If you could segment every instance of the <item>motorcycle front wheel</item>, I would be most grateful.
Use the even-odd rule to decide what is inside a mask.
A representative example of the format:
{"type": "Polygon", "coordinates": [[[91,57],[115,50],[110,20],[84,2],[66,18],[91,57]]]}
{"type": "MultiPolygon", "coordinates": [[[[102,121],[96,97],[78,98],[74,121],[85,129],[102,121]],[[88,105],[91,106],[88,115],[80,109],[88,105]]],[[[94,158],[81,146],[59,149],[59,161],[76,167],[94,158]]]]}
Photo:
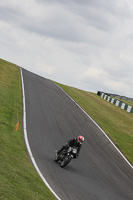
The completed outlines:
{"type": "Polygon", "coordinates": [[[66,156],[61,163],[60,166],[61,167],[63,168],[64,167],[71,161],[72,157],[70,156],[66,157],[68,156],[66,156]]]}

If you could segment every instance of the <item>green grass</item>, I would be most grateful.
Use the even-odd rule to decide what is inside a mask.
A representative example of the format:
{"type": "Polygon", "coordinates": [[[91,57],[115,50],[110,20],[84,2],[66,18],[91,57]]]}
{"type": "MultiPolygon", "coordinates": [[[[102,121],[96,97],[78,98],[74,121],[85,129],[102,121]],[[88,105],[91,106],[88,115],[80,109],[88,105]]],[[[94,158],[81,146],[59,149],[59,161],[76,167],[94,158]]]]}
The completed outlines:
{"type": "Polygon", "coordinates": [[[19,200],[17,199],[25,200],[54,200],[56,199],[51,193],[42,181],[31,163],[29,158],[27,154],[22,131],[22,95],[21,86],[20,69],[15,65],[0,59],[0,200],[19,200]],[[20,122],[17,130],[14,129],[18,121],[20,122]]]}
{"type": "MultiPolygon", "coordinates": [[[[15,65],[0,59],[0,199],[3,200],[30,200],[28,199],[37,200],[54,200],[56,199],[42,181],[31,163],[29,158],[27,154],[22,131],[22,95],[21,86],[20,69],[15,65]],[[15,126],[19,120],[19,125],[18,130],[15,130],[15,126]]],[[[98,96],[96,94],[87,92],[70,87],[59,84],[85,111],[98,123],[114,142],[125,155],[132,164],[133,162],[133,114],[132,114],[113,105],[102,99],[98,96]]]]}
{"type": "Polygon", "coordinates": [[[83,91],[72,87],[70,87],[57,83],[61,88],[65,91],[83,108],[99,125],[107,134],[115,144],[133,165],[133,114],[129,113],[126,111],[106,101],[100,97],[96,94],[88,92],[83,91]]]}
{"type": "Polygon", "coordinates": [[[131,106],[133,106],[133,101],[128,101],[122,100],[123,102],[131,106]]]}
{"type": "Polygon", "coordinates": [[[132,101],[120,100],[127,104],[131,106],[133,106],[133,101],[132,101]]]}
{"type": "Polygon", "coordinates": [[[133,106],[133,101],[129,101],[120,99],[113,97],[111,98],[113,98],[123,102],[131,106],[133,106]]]}

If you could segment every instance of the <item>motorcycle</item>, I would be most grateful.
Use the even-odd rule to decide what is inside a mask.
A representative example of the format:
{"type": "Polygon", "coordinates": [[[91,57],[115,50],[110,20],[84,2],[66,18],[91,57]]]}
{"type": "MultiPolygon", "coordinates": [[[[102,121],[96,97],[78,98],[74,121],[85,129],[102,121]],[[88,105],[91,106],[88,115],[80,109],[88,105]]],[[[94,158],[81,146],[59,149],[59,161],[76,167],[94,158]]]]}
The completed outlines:
{"type": "Polygon", "coordinates": [[[75,147],[70,147],[67,149],[65,149],[58,154],[57,153],[56,151],[55,161],[60,163],[60,167],[62,167],[62,168],[66,166],[72,159],[77,157],[77,148],[75,147]]]}

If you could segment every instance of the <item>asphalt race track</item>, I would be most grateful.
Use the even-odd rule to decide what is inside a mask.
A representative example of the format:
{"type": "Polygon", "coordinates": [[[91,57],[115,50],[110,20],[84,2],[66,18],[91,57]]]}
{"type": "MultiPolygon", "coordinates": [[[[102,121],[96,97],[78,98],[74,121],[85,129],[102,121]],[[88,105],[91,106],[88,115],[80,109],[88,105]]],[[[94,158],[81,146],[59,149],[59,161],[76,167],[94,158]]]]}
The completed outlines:
{"type": "Polygon", "coordinates": [[[56,194],[63,200],[133,200],[133,170],[114,147],[100,130],[66,94],[62,92],[62,90],[51,81],[36,75],[23,69],[23,76],[25,89],[26,111],[27,132],[30,148],[37,164],[41,172],[56,194]],[[69,163],[69,165],[62,169],[54,160],[55,154],[55,150],[60,148],[65,142],[71,138],[76,137],[81,134],[85,137],[85,141],[82,147],[79,157],[69,163]]]}

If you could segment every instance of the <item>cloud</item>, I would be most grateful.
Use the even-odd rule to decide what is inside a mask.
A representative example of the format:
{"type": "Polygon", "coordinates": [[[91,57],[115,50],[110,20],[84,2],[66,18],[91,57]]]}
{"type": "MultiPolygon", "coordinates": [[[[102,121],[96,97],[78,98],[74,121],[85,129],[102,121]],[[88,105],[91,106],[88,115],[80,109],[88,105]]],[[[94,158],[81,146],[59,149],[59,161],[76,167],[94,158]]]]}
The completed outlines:
{"type": "Polygon", "coordinates": [[[119,77],[119,72],[117,75],[115,79],[106,71],[104,70],[92,67],[91,67],[81,76],[81,80],[88,85],[93,85],[97,87],[98,85],[100,89],[101,87],[101,91],[113,93],[120,94],[118,93],[122,94],[126,93],[129,97],[133,90],[132,87],[132,79],[130,79],[130,80],[126,78],[127,79],[123,81],[123,79],[119,77]]]}
{"type": "Polygon", "coordinates": [[[132,25],[133,15],[133,4],[132,0],[114,0],[110,1],[104,0],[99,1],[95,0],[75,0],[71,1],[59,0],[11,0],[0,0],[0,54],[2,58],[22,66],[27,69],[47,78],[69,85],[90,91],[97,92],[97,90],[106,90],[107,92],[120,93],[124,95],[132,96],[133,92],[132,86],[133,84],[132,76],[133,72],[133,60],[132,56],[133,48],[133,29],[132,25]]]}

